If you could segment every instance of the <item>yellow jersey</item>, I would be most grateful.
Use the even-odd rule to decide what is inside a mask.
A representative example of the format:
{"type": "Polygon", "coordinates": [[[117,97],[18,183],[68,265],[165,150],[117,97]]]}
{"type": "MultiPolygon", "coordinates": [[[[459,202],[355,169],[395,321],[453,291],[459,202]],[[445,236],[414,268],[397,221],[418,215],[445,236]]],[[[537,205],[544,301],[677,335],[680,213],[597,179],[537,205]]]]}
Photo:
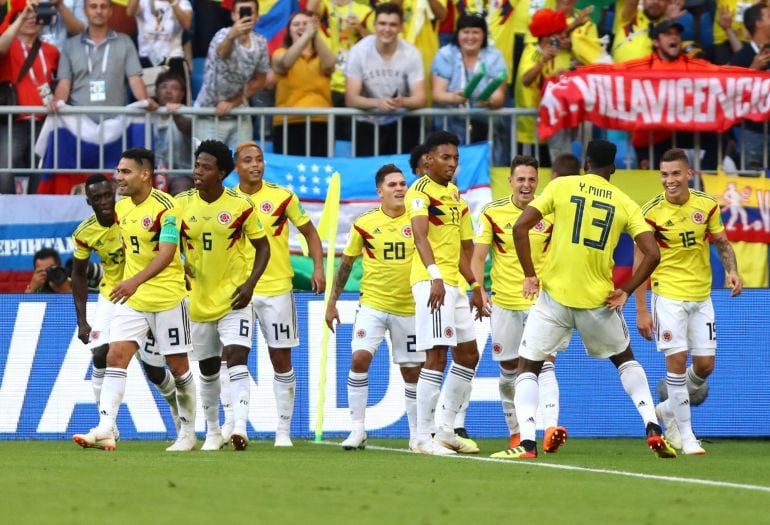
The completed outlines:
{"type": "MultiPolygon", "coordinates": [[[[135,205],[130,198],[122,198],[116,203],[115,214],[119,227],[125,254],[125,265],[123,279],[132,278],[141,271],[157,256],[160,242],[161,228],[168,225],[173,225],[175,229],[179,229],[179,209],[173,197],[156,189],[152,189],[149,195],[142,203],[135,205]]],[[[137,311],[148,312],[158,312],[171,309],[179,304],[186,294],[183,267],[178,249],[167,267],[156,275],[139,286],[135,294],[129,298],[126,304],[137,311]]]]}
{"type": "Polygon", "coordinates": [[[681,205],[671,204],[662,194],[649,201],[642,209],[645,219],[652,227],[661,252],[661,260],[651,277],[653,292],[669,299],[687,301],[704,301],[710,296],[712,277],[708,234],[724,231],[719,204],[713,197],[703,192],[691,190],[687,201],[681,205]]]}
{"type": "Polygon", "coordinates": [[[612,48],[612,57],[614,62],[622,62],[645,57],[653,52],[652,41],[649,36],[649,27],[657,22],[651,21],[641,9],[637,11],[634,17],[629,21],[620,20],[620,14],[622,11],[622,6],[618,4],[616,13],[618,13],[612,48]]]}
{"type": "Polygon", "coordinates": [[[254,250],[250,240],[266,236],[251,201],[228,188],[216,201],[209,203],[201,198],[198,191],[193,189],[176,196],[181,212],[181,242],[185,255],[185,262],[191,272],[190,319],[197,322],[207,322],[219,320],[231,310],[232,295],[237,287],[244,283],[252,271],[254,259],[254,250]]]}
{"type": "Polygon", "coordinates": [[[713,36],[715,45],[719,45],[728,41],[727,35],[725,31],[719,24],[719,14],[722,9],[726,9],[732,13],[733,17],[731,25],[736,34],[742,41],[747,42],[750,40],[745,29],[743,21],[743,12],[749,7],[755,3],[755,1],[743,2],[736,0],[716,0],[716,10],[713,17],[713,36]]]}
{"type": "MultiPolygon", "coordinates": [[[[450,182],[445,186],[434,182],[429,176],[424,176],[413,183],[406,194],[405,200],[410,219],[420,216],[428,217],[428,240],[432,249],[435,261],[446,284],[459,287],[459,262],[462,234],[461,228],[463,204],[456,186],[450,182]]],[[[415,253],[411,263],[410,284],[432,279],[418,253],[415,253]]]]}
{"type": "Polygon", "coordinates": [[[401,316],[414,316],[414,301],[408,281],[403,277],[410,271],[414,249],[411,223],[409,216],[406,212],[397,217],[390,217],[379,207],[361,214],[352,224],[347,245],[342,253],[353,258],[363,254],[363,273],[360,283],[360,302],[377,310],[401,316]]]}
{"type": "MultiPolygon", "coordinates": [[[[297,196],[289,190],[273,183],[263,181],[261,189],[255,193],[250,195],[242,191],[240,186],[236,187],[237,193],[248,197],[254,205],[258,213],[258,217],[268,239],[270,247],[270,259],[267,266],[254,291],[255,295],[271,297],[284,294],[292,290],[292,279],[294,275],[290,260],[289,241],[289,222],[298,228],[310,222],[310,218],[302,206],[297,196]]],[[[249,245],[247,249],[249,258],[253,261],[254,255],[253,246],[249,245]]]]}
{"type": "Polygon", "coordinates": [[[99,255],[103,269],[103,276],[99,284],[99,293],[107,299],[115,285],[122,280],[124,270],[125,256],[120,236],[120,229],[117,223],[107,227],[101,225],[94,214],[82,222],[75,230],[72,237],[75,248],[73,255],[74,259],[85,260],[89,259],[91,252],[95,252],[99,255]]]}
{"type": "MultiPolygon", "coordinates": [[[[528,310],[534,302],[525,298],[522,293],[524,278],[524,273],[519,261],[513,241],[513,226],[523,211],[514,204],[510,196],[491,202],[482,208],[477,227],[476,243],[490,245],[492,264],[490,275],[492,283],[492,303],[510,310],[528,310]]],[[[543,219],[532,228],[529,233],[533,263],[537,272],[541,271],[552,229],[551,223],[543,219]]]]}
{"type": "Polygon", "coordinates": [[[567,307],[590,309],[603,307],[606,298],[614,289],[612,280],[613,254],[622,232],[627,232],[633,238],[646,231],[652,231],[642,215],[640,207],[624,193],[604,178],[594,174],[560,177],[550,182],[541,194],[530,205],[538,210],[544,217],[553,214],[553,232],[549,255],[546,260],[541,277],[542,287],[555,301],[567,307]]]}
{"type": "Polygon", "coordinates": [[[362,38],[353,27],[349,26],[346,20],[348,16],[355,16],[371,34],[374,28],[374,13],[370,6],[353,1],[343,6],[339,6],[332,0],[320,0],[318,11],[322,27],[322,37],[336,58],[334,71],[331,77],[331,90],[335,92],[344,93],[345,89],[345,79],[344,70],[349,50],[362,38]]]}

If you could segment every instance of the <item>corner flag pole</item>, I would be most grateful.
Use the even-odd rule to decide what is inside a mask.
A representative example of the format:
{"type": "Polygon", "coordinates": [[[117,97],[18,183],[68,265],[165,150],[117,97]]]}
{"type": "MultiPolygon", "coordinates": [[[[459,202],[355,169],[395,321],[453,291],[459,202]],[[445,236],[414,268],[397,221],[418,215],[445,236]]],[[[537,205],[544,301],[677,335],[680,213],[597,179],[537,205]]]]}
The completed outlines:
{"type": "MultiPolygon", "coordinates": [[[[322,240],[327,240],[327,262],[325,270],[326,287],[324,294],[324,312],[329,300],[333,283],[336,241],[338,230],[338,220],[340,201],[341,184],[339,172],[334,172],[329,183],[323,211],[318,227],[319,234],[322,240]]],[[[323,438],[323,425],[325,397],[327,359],[328,361],[329,330],[325,323],[325,319],[321,319],[322,327],[322,333],[317,413],[315,432],[315,441],[320,442],[323,438]]]]}

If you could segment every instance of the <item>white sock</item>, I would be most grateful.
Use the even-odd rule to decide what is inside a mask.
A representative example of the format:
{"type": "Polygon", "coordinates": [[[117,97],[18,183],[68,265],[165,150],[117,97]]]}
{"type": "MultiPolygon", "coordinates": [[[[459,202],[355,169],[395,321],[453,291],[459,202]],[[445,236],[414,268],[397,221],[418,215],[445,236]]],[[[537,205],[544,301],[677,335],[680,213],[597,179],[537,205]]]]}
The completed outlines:
{"type": "Polygon", "coordinates": [[[633,360],[624,363],[617,369],[624,389],[632,400],[644,422],[645,428],[648,423],[658,423],[646,374],[641,365],[637,361],[633,360]]]}
{"type": "Polygon", "coordinates": [[[465,428],[465,423],[467,412],[469,406],[469,402],[463,402],[454,419],[453,428],[465,428]]]}
{"type": "Polygon", "coordinates": [[[689,399],[689,395],[686,384],[686,374],[679,374],[668,372],[666,376],[666,381],[668,392],[667,407],[673,414],[679,431],[683,441],[690,441],[695,439],[691,425],[691,412],[689,399]]]}
{"type": "Polygon", "coordinates": [[[165,377],[163,381],[160,385],[155,385],[156,388],[168,404],[173,417],[178,419],[178,406],[177,393],[175,381],[172,375],[168,369],[165,369],[165,377]]]}
{"type": "Polygon", "coordinates": [[[538,405],[539,389],[537,376],[531,372],[526,372],[517,376],[514,385],[515,392],[514,397],[515,410],[520,430],[520,435],[521,441],[536,441],[536,413],[538,405]]]}
{"type": "Polygon", "coordinates": [[[470,368],[465,367],[453,362],[448,373],[446,380],[442,410],[439,420],[439,430],[454,436],[455,420],[458,413],[464,405],[467,405],[471,389],[471,383],[476,371],[470,368]]]}
{"type": "Polygon", "coordinates": [[[435,417],[435,411],[443,378],[443,373],[439,371],[430,370],[423,368],[420,372],[418,381],[416,387],[416,405],[417,427],[417,435],[419,439],[429,439],[435,417]]]}
{"type": "Polygon", "coordinates": [[[99,408],[100,399],[102,384],[103,384],[105,371],[107,369],[93,367],[92,372],[92,378],[91,382],[97,409],[99,408]]]}
{"type": "Polygon", "coordinates": [[[559,409],[559,388],[555,373],[555,368],[553,363],[547,361],[543,363],[541,371],[538,377],[540,405],[543,414],[544,428],[556,427],[558,425],[559,409]]]}
{"type": "Polygon", "coordinates": [[[694,370],[692,364],[686,371],[686,384],[689,395],[693,393],[706,382],[706,378],[703,378],[697,375],[694,370]]]}
{"type": "Polygon", "coordinates": [[[207,434],[220,434],[221,430],[219,422],[219,402],[220,388],[219,371],[213,375],[207,376],[200,373],[200,395],[202,407],[207,424],[207,434]]]}
{"type": "Polygon", "coordinates": [[[230,412],[233,423],[233,429],[243,433],[247,433],[247,428],[250,399],[250,377],[248,369],[246,365],[238,365],[228,368],[228,384],[230,387],[230,394],[233,401],[230,412]]]}
{"type": "Polygon", "coordinates": [[[126,369],[113,367],[106,367],[101,390],[99,406],[100,419],[97,430],[100,434],[112,433],[119,410],[125,392],[127,373],[126,369]]]}
{"type": "Polygon", "coordinates": [[[513,435],[519,433],[519,426],[514,402],[515,388],[514,386],[517,375],[516,370],[506,370],[500,366],[499,387],[499,391],[502,404],[505,421],[509,431],[509,435],[513,435]]]}
{"type": "Polygon", "coordinates": [[[232,424],[234,419],[233,410],[233,396],[231,392],[231,384],[230,386],[231,376],[229,373],[226,361],[221,361],[219,376],[220,378],[220,401],[222,405],[224,414],[224,425],[232,424]]]}
{"type": "Polygon", "coordinates": [[[278,418],[277,431],[284,432],[290,432],[291,423],[294,407],[296,384],[296,378],[293,370],[286,373],[274,373],[274,392],[278,418]]]}
{"type": "Polygon", "coordinates": [[[175,378],[175,383],[177,391],[177,401],[179,417],[181,425],[181,430],[188,432],[194,432],[195,427],[196,405],[197,404],[195,384],[192,373],[189,369],[185,374],[175,378]]]}
{"type": "Polygon", "coordinates": [[[405,409],[408,422],[410,439],[417,437],[417,403],[416,399],[417,391],[417,383],[405,383],[404,387],[405,389],[405,409]]]}
{"type": "Polygon", "coordinates": [[[365,428],[365,414],[368,398],[368,372],[358,373],[350,371],[348,377],[347,386],[347,390],[349,409],[351,417],[353,430],[363,432],[365,428]]]}

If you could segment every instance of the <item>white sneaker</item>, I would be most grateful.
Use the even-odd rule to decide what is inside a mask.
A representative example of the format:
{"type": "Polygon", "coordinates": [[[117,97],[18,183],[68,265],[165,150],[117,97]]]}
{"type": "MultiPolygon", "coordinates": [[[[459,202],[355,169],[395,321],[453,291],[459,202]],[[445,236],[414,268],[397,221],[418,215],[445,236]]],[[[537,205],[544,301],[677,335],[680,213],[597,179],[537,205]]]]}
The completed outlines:
{"type": "Polygon", "coordinates": [[[458,453],[465,454],[475,454],[479,452],[479,448],[470,440],[461,440],[453,433],[446,433],[440,429],[435,435],[434,440],[444,447],[445,447],[458,453]]]}
{"type": "Polygon", "coordinates": [[[207,434],[205,441],[201,449],[203,451],[214,451],[221,450],[225,446],[226,442],[223,437],[221,433],[217,432],[215,433],[207,434]]]}
{"type": "Polygon", "coordinates": [[[191,451],[195,449],[197,445],[197,438],[194,432],[182,430],[173,444],[166,449],[166,451],[174,452],[191,451]]]}
{"type": "Polygon", "coordinates": [[[225,421],[221,428],[222,437],[224,438],[226,444],[231,441],[231,436],[233,432],[234,426],[234,421],[225,421]]]}
{"type": "Polygon", "coordinates": [[[76,434],[72,436],[72,440],[77,444],[84,448],[96,448],[111,451],[115,450],[115,431],[104,434],[98,433],[96,428],[92,428],[87,434],[76,434]]]}
{"type": "Polygon", "coordinates": [[[288,431],[277,431],[274,444],[275,447],[292,447],[293,445],[288,431]]]}
{"type": "Polygon", "coordinates": [[[120,434],[119,430],[117,426],[114,426],[113,429],[113,435],[114,439],[116,442],[120,440],[120,434]]]}
{"type": "Polygon", "coordinates": [[[686,455],[702,455],[706,454],[706,450],[701,447],[699,440],[688,440],[683,443],[682,449],[682,453],[686,455]]]}
{"type": "Polygon", "coordinates": [[[683,449],[682,437],[677,425],[675,417],[673,413],[668,413],[663,410],[663,403],[658,403],[655,408],[655,412],[657,417],[663,424],[665,428],[664,433],[665,438],[674,449],[679,450],[683,449]]]}
{"type": "Polygon", "coordinates": [[[418,438],[414,437],[410,437],[408,447],[410,451],[417,453],[419,453],[418,448],[418,438]]]}
{"type": "Polygon", "coordinates": [[[456,455],[455,451],[445,447],[434,439],[423,439],[416,442],[416,452],[423,454],[430,455],[443,456],[456,455]]]}
{"type": "Polygon", "coordinates": [[[367,444],[367,436],[366,432],[362,431],[354,431],[339,445],[345,450],[365,449],[367,444]]]}

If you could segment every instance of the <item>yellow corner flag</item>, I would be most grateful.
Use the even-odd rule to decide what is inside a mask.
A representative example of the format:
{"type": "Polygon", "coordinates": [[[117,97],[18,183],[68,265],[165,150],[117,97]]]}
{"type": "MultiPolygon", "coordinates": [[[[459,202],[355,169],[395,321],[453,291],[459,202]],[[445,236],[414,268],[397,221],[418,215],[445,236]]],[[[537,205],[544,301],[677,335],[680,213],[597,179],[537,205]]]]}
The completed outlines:
{"type": "MultiPolygon", "coordinates": [[[[329,183],[323,211],[317,229],[321,240],[326,241],[327,261],[325,272],[326,283],[327,283],[324,295],[324,312],[329,299],[333,283],[336,241],[338,230],[338,225],[341,185],[339,172],[334,172],[329,183]]],[[[321,358],[318,391],[317,417],[315,431],[315,441],[322,441],[323,435],[323,422],[325,399],[326,377],[326,370],[328,357],[329,331],[325,324],[325,320],[321,318],[322,327],[321,358]]]]}

